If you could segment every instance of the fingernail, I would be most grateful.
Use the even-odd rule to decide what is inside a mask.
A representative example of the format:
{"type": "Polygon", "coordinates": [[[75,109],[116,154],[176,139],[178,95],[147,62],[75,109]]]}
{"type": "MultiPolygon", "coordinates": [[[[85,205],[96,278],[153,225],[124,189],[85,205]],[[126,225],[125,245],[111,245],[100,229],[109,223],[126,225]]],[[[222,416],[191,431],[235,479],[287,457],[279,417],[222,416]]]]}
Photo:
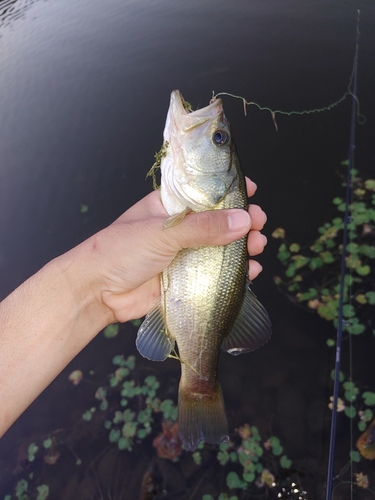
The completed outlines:
{"type": "Polygon", "coordinates": [[[228,216],[228,225],[230,230],[233,231],[240,231],[249,228],[250,224],[251,221],[250,216],[247,211],[243,210],[232,210],[228,216]]]}

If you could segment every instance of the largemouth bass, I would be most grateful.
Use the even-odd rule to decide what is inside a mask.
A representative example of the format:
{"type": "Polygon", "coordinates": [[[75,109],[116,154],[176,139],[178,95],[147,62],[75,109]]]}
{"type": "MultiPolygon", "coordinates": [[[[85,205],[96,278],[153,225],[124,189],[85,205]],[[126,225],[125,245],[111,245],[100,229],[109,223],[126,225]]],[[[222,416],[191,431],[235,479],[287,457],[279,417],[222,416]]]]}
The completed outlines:
{"type": "MultiPolygon", "coordinates": [[[[161,301],[147,315],[138,332],[136,343],[139,352],[146,358],[157,361],[165,360],[175,349],[176,341],[181,365],[181,379],[179,389],[179,431],[181,440],[186,450],[194,450],[201,440],[211,443],[219,443],[226,440],[228,431],[222,392],[218,380],[217,368],[220,348],[234,355],[254,350],[265,343],[271,335],[271,326],[267,312],[246,284],[247,243],[245,237],[225,246],[192,248],[181,250],[161,276],[161,301]]],[[[178,90],[172,92],[164,133],[164,156],[161,161],[161,200],[170,217],[166,222],[166,228],[179,223],[190,212],[235,208],[248,208],[245,181],[233,143],[229,124],[224,114],[221,100],[217,99],[206,107],[192,112],[178,90]]]]}

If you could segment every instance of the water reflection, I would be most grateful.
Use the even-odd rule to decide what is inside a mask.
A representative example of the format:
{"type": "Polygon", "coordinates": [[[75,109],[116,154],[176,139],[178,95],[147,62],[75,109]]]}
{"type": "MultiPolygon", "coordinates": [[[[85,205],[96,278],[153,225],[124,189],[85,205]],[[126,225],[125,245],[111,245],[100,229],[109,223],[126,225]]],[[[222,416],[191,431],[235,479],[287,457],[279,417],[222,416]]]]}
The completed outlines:
{"type": "Polygon", "coordinates": [[[12,22],[24,16],[25,12],[29,9],[31,5],[38,0],[2,0],[0,3],[0,29],[4,26],[8,25],[12,22]]]}

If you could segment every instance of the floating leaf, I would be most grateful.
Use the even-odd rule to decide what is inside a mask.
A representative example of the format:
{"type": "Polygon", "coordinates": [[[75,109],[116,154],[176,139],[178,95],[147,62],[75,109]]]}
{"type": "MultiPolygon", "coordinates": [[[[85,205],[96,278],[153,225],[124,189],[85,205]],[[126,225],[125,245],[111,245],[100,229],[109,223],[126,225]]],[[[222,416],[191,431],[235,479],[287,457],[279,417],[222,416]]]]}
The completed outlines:
{"type": "MultiPolygon", "coordinates": [[[[339,381],[342,382],[343,382],[345,378],[344,379],[344,375],[340,370],[339,375],[339,381]]],[[[331,373],[331,379],[334,380],[335,378],[335,370],[332,370],[331,373]]]]}
{"type": "Polygon", "coordinates": [[[15,490],[17,498],[23,498],[22,495],[23,493],[27,492],[28,486],[28,484],[26,480],[22,479],[16,484],[15,490]]]}
{"type": "Polygon", "coordinates": [[[351,334],[358,334],[362,333],[365,329],[365,326],[361,324],[357,323],[355,324],[353,324],[346,327],[346,330],[351,334]]]}
{"type": "Polygon", "coordinates": [[[28,448],[28,459],[30,462],[34,461],[36,453],[37,453],[39,448],[35,443],[31,443],[28,448]]]}
{"type": "Polygon", "coordinates": [[[118,323],[108,325],[104,330],[103,333],[106,338],[112,338],[117,336],[119,331],[119,327],[118,323]]]}
{"type": "Polygon", "coordinates": [[[82,415],[82,419],[86,421],[90,421],[92,418],[92,412],[89,410],[88,410],[82,415]]]}
{"type": "Polygon", "coordinates": [[[192,453],[192,456],[194,461],[197,465],[201,465],[202,459],[201,453],[198,451],[196,451],[192,453]]]}
{"type": "Polygon", "coordinates": [[[361,276],[365,276],[370,274],[371,270],[370,266],[368,265],[363,265],[365,266],[360,266],[356,267],[355,271],[361,276]]]}
{"type": "Polygon", "coordinates": [[[362,305],[367,303],[367,300],[365,294],[358,294],[359,295],[356,295],[355,299],[359,304],[363,304],[362,305]]]}
{"type": "Polygon", "coordinates": [[[218,460],[221,465],[224,466],[228,463],[230,459],[230,455],[229,454],[226,450],[222,451],[220,450],[217,455],[218,460]]]}
{"type": "Polygon", "coordinates": [[[107,394],[107,392],[106,388],[102,387],[99,387],[96,391],[94,397],[99,400],[101,400],[105,398],[107,394]]]}
{"type": "Polygon", "coordinates": [[[357,396],[358,390],[359,389],[355,388],[356,390],[353,389],[345,391],[344,395],[346,400],[350,402],[356,401],[355,400],[357,396]]]}
{"type": "Polygon", "coordinates": [[[374,406],[375,404],[375,393],[370,391],[367,391],[362,394],[362,398],[363,398],[366,405],[369,406],[374,406]]]}
{"type": "Polygon", "coordinates": [[[109,434],[109,441],[115,443],[113,442],[117,442],[120,439],[121,435],[121,433],[119,429],[111,429],[111,430],[109,434]]]}
{"type": "Polygon", "coordinates": [[[348,407],[345,407],[344,411],[347,417],[352,418],[354,418],[356,415],[356,409],[352,406],[348,407]]]}
{"type": "Polygon", "coordinates": [[[300,245],[296,243],[292,243],[289,247],[289,249],[292,253],[296,253],[299,252],[300,248],[300,245]]]}
{"type": "Polygon", "coordinates": [[[370,305],[375,305],[375,292],[373,291],[367,291],[365,295],[370,305]]]}
{"type": "Polygon", "coordinates": [[[117,442],[117,445],[119,450],[123,450],[127,449],[127,450],[131,451],[132,448],[131,445],[132,444],[130,439],[126,437],[120,437],[117,442]]]}
{"type": "Polygon", "coordinates": [[[296,271],[297,268],[295,264],[291,264],[287,269],[285,272],[285,275],[289,278],[293,277],[295,275],[296,271]]]}
{"type": "Polygon", "coordinates": [[[282,455],[280,459],[280,466],[284,468],[289,469],[291,467],[292,463],[293,462],[289,459],[288,459],[286,455],[282,455]]]}
{"type": "Polygon", "coordinates": [[[73,384],[74,385],[78,385],[81,381],[83,377],[83,374],[81,370],[75,370],[71,372],[68,378],[73,384]]]}
{"type": "Polygon", "coordinates": [[[314,270],[319,268],[322,267],[323,263],[323,260],[319,257],[315,257],[310,260],[309,266],[311,270],[314,270]]]}
{"type": "Polygon", "coordinates": [[[137,423],[135,422],[129,421],[125,423],[122,428],[122,433],[123,437],[128,438],[134,437],[137,431],[137,423]]]}
{"type": "Polygon", "coordinates": [[[343,307],[343,313],[344,317],[348,318],[350,317],[355,316],[355,310],[353,305],[349,304],[345,304],[343,307]]]}
{"type": "Polygon", "coordinates": [[[368,422],[373,419],[373,411],[371,409],[367,408],[363,413],[363,419],[367,422],[368,422]]]}
{"type": "MultiPolygon", "coordinates": [[[[232,471],[230,472],[229,472],[226,478],[226,482],[228,487],[231,489],[241,488],[243,487],[243,483],[242,481],[236,472],[232,471]]],[[[245,487],[246,489],[246,484],[245,487]]]]}
{"type": "Polygon", "coordinates": [[[371,191],[375,191],[375,180],[373,179],[367,179],[364,183],[364,185],[366,189],[371,191]]]}
{"type": "Polygon", "coordinates": [[[43,441],[43,446],[45,449],[49,449],[52,445],[52,439],[50,438],[48,438],[43,441]]]}
{"type": "Polygon", "coordinates": [[[272,232],[271,236],[276,239],[284,239],[285,237],[285,229],[281,228],[277,228],[272,232]]]}
{"type": "Polygon", "coordinates": [[[350,454],[350,459],[354,462],[359,462],[360,460],[360,453],[357,451],[351,450],[349,456],[350,454]]]}
{"type": "Polygon", "coordinates": [[[48,498],[49,493],[49,489],[48,485],[44,484],[37,486],[37,488],[36,488],[38,493],[37,498],[37,500],[44,500],[48,498]]]}
{"type": "Polygon", "coordinates": [[[248,483],[249,483],[253,482],[255,478],[255,474],[252,472],[244,472],[243,475],[243,479],[248,483]]]}
{"type": "Polygon", "coordinates": [[[359,421],[358,424],[358,429],[362,432],[364,432],[367,426],[366,422],[362,421],[359,421]]]}

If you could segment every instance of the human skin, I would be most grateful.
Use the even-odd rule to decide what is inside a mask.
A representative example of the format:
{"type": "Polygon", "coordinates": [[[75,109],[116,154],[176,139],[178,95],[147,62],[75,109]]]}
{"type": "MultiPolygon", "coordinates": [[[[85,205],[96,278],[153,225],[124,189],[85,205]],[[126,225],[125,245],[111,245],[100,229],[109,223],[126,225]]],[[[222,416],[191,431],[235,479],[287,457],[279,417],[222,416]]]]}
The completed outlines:
{"type": "MultiPolygon", "coordinates": [[[[77,354],[104,328],[113,322],[123,322],[142,317],[151,309],[160,296],[160,284],[159,275],[171,262],[179,250],[190,247],[227,244],[238,239],[248,233],[248,251],[250,256],[261,253],[267,240],[260,232],[266,221],[265,213],[256,205],[249,205],[247,211],[238,209],[220,210],[189,214],[179,225],[163,230],[163,223],[169,217],[161,203],[158,191],[154,191],[134,205],[110,225],[69,251],[53,260],[32,276],[0,303],[0,437],[4,434],[10,426],[77,354]]],[[[263,270],[258,262],[250,260],[249,279],[253,280],[263,270]]],[[[256,184],[246,178],[248,197],[256,192],[256,184]]]]}

